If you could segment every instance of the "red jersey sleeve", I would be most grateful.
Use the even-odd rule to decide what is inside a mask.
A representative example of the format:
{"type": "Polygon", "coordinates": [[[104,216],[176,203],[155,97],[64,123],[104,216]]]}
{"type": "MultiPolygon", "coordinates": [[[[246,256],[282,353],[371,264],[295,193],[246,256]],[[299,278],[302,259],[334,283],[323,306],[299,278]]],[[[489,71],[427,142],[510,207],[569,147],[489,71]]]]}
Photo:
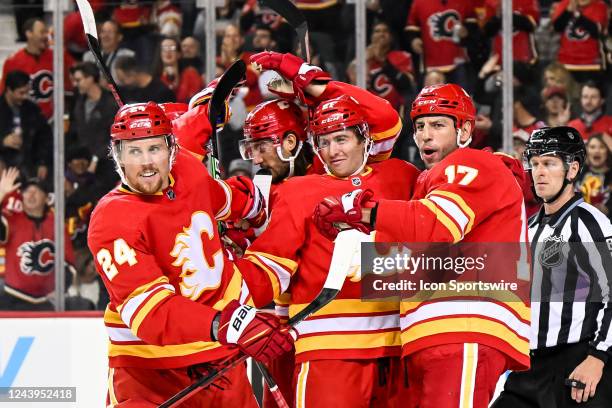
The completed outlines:
{"type": "Polygon", "coordinates": [[[178,88],[176,92],[177,101],[182,102],[188,103],[191,97],[201,90],[204,86],[202,78],[196,69],[192,67],[186,67],[181,74],[180,83],[178,88]]]}
{"type": "Polygon", "coordinates": [[[405,30],[420,31],[420,26],[421,26],[420,22],[419,13],[419,0],[412,2],[409,13],[405,28],[405,30]]]}
{"type": "Polygon", "coordinates": [[[243,258],[236,261],[238,267],[247,284],[254,303],[256,307],[263,307],[269,303],[287,290],[292,276],[297,269],[298,264],[299,250],[304,244],[306,237],[306,228],[303,220],[296,216],[287,198],[293,196],[294,192],[286,191],[284,185],[279,187],[276,195],[277,199],[274,204],[270,217],[270,221],[266,229],[245,253],[243,258]]]}
{"type": "Polygon", "coordinates": [[[422,181],[424,194],[415,196],[412,201],[401,201],[381,200],[378,205],[376,221],[376,242],[446,242],[455,243],[460,241],[480,222],[488,218],[490,214],[498,210],[501,203],[488,199],[492,197],[503,197],[508,189],[515,188],[519,192],[519,187],[513,179],[502,178],[494,175],[507,170],[501,161],[490,154],[469,149],[458,149],[430,170],[422,181]],[[514,183],[510,186],[502,180],[514,183]]]}
{"type": "Polygon", "coordinates": [[[359,87],[339,81],[332,81],[327,84],[326,90],[317,98],[317,103],[344,95],[349,95],[359,102],[367,120],[371,136],[374,142],[368,163],[378,162],[389,158],[394,145],[402,129],[402,123],[399,114],[388,101],[375,95],[368,91],[359,87]]]}
{"type": "Polygon", "coordinates": [[[120,207],[111,202],[98,209],[91,222],[88,240],[90,249],[96,262],[96,267],[109,293],[111,307],[116,310],[134,335],[151,345],[164,345],[188,343],[198,341],[211,341],[210,334],[211,323],[217,313],[213,308],[195,302],[175,292],[175,289],[156,261],[154,254],[150,253],[148,244],[144,233],[135,219],[136,225],[125,220],[120,207]],[[190,316],[187,321],[184,316],[190,316]],[[125,221],[113,222],[121,219],[125,221]],[[177,321],[183,322],[177,325],[177,321]]]}

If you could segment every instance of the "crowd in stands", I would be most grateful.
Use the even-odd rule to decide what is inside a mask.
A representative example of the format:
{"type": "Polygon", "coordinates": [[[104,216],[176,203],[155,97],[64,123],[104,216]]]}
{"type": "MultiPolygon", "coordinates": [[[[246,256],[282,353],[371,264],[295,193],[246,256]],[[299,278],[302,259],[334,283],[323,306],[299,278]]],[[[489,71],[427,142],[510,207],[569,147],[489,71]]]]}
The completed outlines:
{"type": "MultiPolygon", "coordinates": [[[[0,309],[52,310],[49,296],[53,291],[53,279],[52,171],[54,165],[65,166],[66,257],[69,307],[95,309],[104,308],[107,298],[86,244],[88,218],[97,201],[120,181],[108,156],[109,130],[118,107],[86,44],[76,4],[64,19],[66,121],[65,126],[65,164],[53,163],[52,113],[53,77],[53,31],[41,0],[12,2],[22,48],[4,62],[0,87],[0,192],[2,215],[0,226],[0,309]],[[23,268],[18,259],[28,259],[27,277],[11,278],[11,268],[23,268]],[[41,274],[49,279],[31,286],[28,279],[41,274]]],[[[587,166],[575,188],[590,202],[612,218],[612,104],[605,101],[612,90],[612,8],[609,0],[513,0],[513,28],[514,115],[513,154],[520,159],[530,132],[543,126],[575,126],[587,143],[587,166]]],[[[467,89],[478,104],[477,131],[471,147],[502,149],[502,63],[501,0],[372,0],[367,2],[367,90],[388,100],[404,119],[402,134],[392,154],[422,167],[408,114],[412,100],[422,87],[452,81],[467,89]]],[[[195,0],[115,0],[89,0],[96,15],[102,56],[126,102],[186,102],[239,58],[248,63],[250,54],[265,50],[298,52],[294,30],[273,11],[261,8],[256,0],[228,0],[216,13],[217,56],[205,56],[204,12],[196,7],[195,0]],[[206,58],[216,58],[216,72],[205,72],[206,58]]],[[[354,6],[342,0],[295,0],[309,22],[312,56],[311,63],[329,71],[335,79],[356,84],[354,6]]],[[[232,101],[233,117],[223,131],[222,162],[228,174],[254,175],[252,165],[239,159],[238,147],[245,115],[259,103],[274,96],[266,88],[271,76],[248,68],[244,87],[232,101]]],[[[537,209],[534,197],[526,197],[528,204],[537,209]]]]}

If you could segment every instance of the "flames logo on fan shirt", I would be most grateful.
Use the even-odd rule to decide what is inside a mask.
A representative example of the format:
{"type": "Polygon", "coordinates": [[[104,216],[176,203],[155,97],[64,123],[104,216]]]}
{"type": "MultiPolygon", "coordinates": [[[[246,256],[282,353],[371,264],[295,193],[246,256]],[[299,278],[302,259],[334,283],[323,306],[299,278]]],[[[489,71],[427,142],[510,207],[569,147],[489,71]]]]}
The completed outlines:
{"type": "Polygon", "coordinates": [[[218,249],[213,255],[210,263],[203,251],[210,247],[216,230],[216,226],[209,215],[203,212],[197,212],[192,215],[190,227],[183,228],[183,233],[177,234],[173,248],[170,255],[176,258],[172,265],[181,268],[181,281],[179,285],[182,295],[196,301],[204,291],[218,288],[221,282],[224,260],[222,250],[218,249]]]}
{"type": "Polygon", "coordinates": [[[589,33],[581,27],[576,25],[576,20],[571,20],[568,25],[566,31],[566,35],[570,40],[577,41],[584,41],[590,38],[589,33]]]}
{"type": "Polygon", "coordinates": [[[17,250],[17,255],[20,259],[20,270],[26,275],[46,275],[53,271],[54,267],[54,242],[48,239],[43,239],[38,241],[29,241],[20,245],[17,250]]]}
{"type": "Polygon", "coordinates": [[[34,100],[38,102],[42,101],[46,101],[50,99],[52,95],[53,89],[53,79],[52,72],[48,70],[41,70],[31,75],[31,95],[34,100]]]}
{"type": "Polygon", "coordinates": [[[427,21],[429,26],[431,37],[437,41],[445,39],[451,40],[453,36],[453,27],[461,21],[461,17],[458,11],[451,9],[441,12],[435,13],[430,16],[427,21]]]}

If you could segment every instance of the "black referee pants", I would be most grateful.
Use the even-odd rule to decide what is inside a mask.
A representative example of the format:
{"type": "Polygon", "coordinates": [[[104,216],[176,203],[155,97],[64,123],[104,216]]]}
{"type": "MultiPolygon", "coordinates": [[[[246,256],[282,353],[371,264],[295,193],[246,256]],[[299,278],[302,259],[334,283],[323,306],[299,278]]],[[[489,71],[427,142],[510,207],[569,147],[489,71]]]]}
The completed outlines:
{"type": "Polygon", "coordinates": [[[571,388],[565,385],[564,381],[577,366],[587,357],[588,343],[584,342],[561,347],[553,351],[541,352],[534,351],[531,355],[531,370],[510,373],[503,391],[490,408],[564,408],[571,407],[594,408],[612,408],[612,360],[604,367],[603,375],[596,389],[595,396],[584,403],[577,403],[571,399],[571,388]]]}

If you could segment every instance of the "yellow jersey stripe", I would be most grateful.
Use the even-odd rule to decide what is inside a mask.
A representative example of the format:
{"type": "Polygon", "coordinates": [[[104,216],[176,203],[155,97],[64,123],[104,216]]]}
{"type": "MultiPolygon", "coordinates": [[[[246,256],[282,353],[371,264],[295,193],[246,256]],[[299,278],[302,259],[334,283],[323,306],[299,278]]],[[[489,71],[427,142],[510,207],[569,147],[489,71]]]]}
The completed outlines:
{"type": "Polygon", "coordinates": [[[296,354],[312,351],[331,350],[364,349],[383,347],[399,346],[400,342],[400,335],[399,331],[387,331],[389,332],[351,334],[347,333],[339,334],[315,335],[298,339],[295,343],[296,354]]]}
{"type": "Polygon", "coordinates": [[[209,342],[199,341],[197,342],[174,345],[159,346],[157,345],[121,345],[109,343],[109,357],[124,356],[130,356],[155,359],[165,357],[173,357],[184,356],[214,349],[221,347],[221,344],[217,342],[209,342]]]}
{"type": "Polygon", "coordinates": [[[454,201],[458,205],[468,218],[470,220],[466,228],[464,235],[468,233],[472,229],[474,222],[475,218],[475,214],[471,207],[466,203],[462,197],[457,194],[441,190],[435,190],[431,192],[426,196],[432,195],[436,195],[448,198],[454,201]]]}
{"type": "Polygon", "coordinates": [[[402,344],[407,344],[428,336],[445,333],[460,332],[460,333],[471,332],[488,334],[497,338],[506,343],[519,353],[526,355],[529,353],[529,341],[520,337],[513,331],[504,325],[500,323],[474,316],[469,318],[469,331],[466,325],[466,317],[448,318],[443,318],[436,320],[424,322],[410,327],[401,333],[401,338],[402,344]]]}
{"type": "Polygon", "coordinates": [[[138,331],[140,326],[142,322],[151,310],[163,300],[168,297],[174,295],[172,291],[164,289],[156,293],[144,303],[140,309],[136,313],[133,317],[130,326],[132,333],[136,336],[138,336],[138,331]]]}
{"type": "Polygon", "coordinates": [[[144,284],[140,286],[133,291],[126,297],[121,305],[117,307],[117,311],[120,313],[125,305],[127,304],[130,299],[143,293],[149,290],[154,286],[161,284],[168,284],[169,280],[167,276],[161,276],[156,279],[150,282],[144,284]]]}
{"type": "Polygon", "coordinates": [[[456,243],[460,241],[462,236],[458,228],[449,217],[438,208],[436,204],[429,199],[425,198],[418,201],[431,211],[433,212],[439,222],[446,227],[449,232],[453,238],[453,243],[456,243]]]}

